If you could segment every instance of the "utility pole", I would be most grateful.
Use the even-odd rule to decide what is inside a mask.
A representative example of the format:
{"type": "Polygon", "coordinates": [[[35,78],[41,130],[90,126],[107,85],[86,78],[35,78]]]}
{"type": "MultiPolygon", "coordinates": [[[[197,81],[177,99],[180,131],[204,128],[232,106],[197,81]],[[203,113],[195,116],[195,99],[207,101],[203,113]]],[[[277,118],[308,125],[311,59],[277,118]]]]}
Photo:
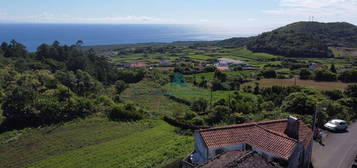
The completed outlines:
{"type": "Polygon", "coordinates": [[[211,85],[210,99],[210,105],[212,109],[212,105],[213,93],[213,89],[211,85]]]}

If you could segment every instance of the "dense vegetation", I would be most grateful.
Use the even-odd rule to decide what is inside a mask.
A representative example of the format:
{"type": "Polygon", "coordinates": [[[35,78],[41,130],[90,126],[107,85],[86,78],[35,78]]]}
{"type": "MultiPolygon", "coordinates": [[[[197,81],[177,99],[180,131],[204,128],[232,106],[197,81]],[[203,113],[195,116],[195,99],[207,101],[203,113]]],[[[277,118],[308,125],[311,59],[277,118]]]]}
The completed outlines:
{"type": "Polygon", "coordinates": [[[233,47],[237,48],[246,46],[252,38],[236,37],[234,38],[232,38],[220,41],[217,43],[219,46],[228,47],[233,47]]]}
{"type": "Polygon", "coordinates": [[[329,49],[329,47],[357,47],[357,27],[351,24],[347,23],[329,23],[307,22],[297,22],[260,35],[251,40],[247,46],[249,49],[255,52],[264,52],[291,57],[333,57],[332,53],[329,49]]]}
{"type": "Polygon", "coordinates": [[[6,161],[0,163],[0,167],[72,167],[77,164],[85,168],[92,164],[98,167],[162,167],[166,164],[178,160],[193,150],[192,130],[196,128],[282,118],[293,115],[303,119],[307,124],[312,125],[312,116],[316,109],[322,109],[318,115],[318,126],[330,119],[337,118],[352,121],[357,118],[357,99],[356,70],[354,66],[356,59],[352,57],[330,58],[307,58],[301,59],[289,58],[263,53],[254,53],[245,47],[225,46],[216,42],[186,42],[109,46],[110,49],[83,47],[81,40],[72,46],[60,45],[57,41],[50,45],[46,44],[39,46],[36,52],[28,52],[23,44],[14,41],[0,45],[0,90],[1,118],[0,151],[5,151],[2,156],[6,161]],[[218,58],[226,58],[243,61],[239,64],[228,64],[226,70],[219,70],[216,64],[218,58]],[[318,65],[313,69],[309,65],[318,65]]]}
{"type": "Polygon", "coordinates": [[[32,126],[47,125],[84,117],[104,109],[110,108],[115,102],[121,102],[117,96],[125,86],[125,82],[131,83],[140,81],[144,76],[144,72],[140,70],[134,71],[130,70],[124,71],[119,71],[115,69],[113,64],[105,57],[96,56],[92,50],[84,52],[80,50],[81,44],[80,40],[76,45],[68,46],[62,46],[56,41],[51,45],[44,44],[38,47],[36,53],[29,53],[23,45],[13,40],[10,44],[2,43],[0,55],[1,62],[0,77],[0,90],[2,97],[2,109],[5,120],[1,125],[1,131],[27,127],[32,126]],[[118,90],[113,92],[109,90],[118,90]]]}
{"type": "Polygon", "coordinates": [[[103,168],[122,167],[162,167],[185,156],[192,151],[193,141],[193,137],[179,135],[175,133],[175,127],[171,126],[163,121],[155,120],[144,120],[133,122],[112,122],[100,117],[96,117],[83,120],[75,121],[67,123],[59,127],[55,126],[29,130],[0,134],[0,159],[1,157],[0,167],[11,167],[15,168],[26,167],[49,167],[53,168],[68,167],[99,167],[103,168]]]}

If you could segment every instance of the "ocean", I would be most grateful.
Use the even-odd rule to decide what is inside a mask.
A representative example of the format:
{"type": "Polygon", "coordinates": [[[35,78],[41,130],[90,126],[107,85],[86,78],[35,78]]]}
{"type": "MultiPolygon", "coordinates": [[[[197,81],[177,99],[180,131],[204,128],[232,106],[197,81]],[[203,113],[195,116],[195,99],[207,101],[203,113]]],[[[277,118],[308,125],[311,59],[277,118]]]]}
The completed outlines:
{"type": "Polygon", "coordinates": [[[222,32],[206,29],[199,26],[179,25],[158,25],[136,24],[119,24],[115,25],[105,24],[0,24],[0,42],[8,42],[13,39],[25,45],[29,51],[35,51],[38,46],[44,43],[51,44],[56,40],[63,44],[72,45],[78,40],[82,40],[85,46],[99,45],[122,44],[144,43],[149,42],[162,42],[185,41],[194,41],[219,40],[231,37],[234,35],[222,32]]]}

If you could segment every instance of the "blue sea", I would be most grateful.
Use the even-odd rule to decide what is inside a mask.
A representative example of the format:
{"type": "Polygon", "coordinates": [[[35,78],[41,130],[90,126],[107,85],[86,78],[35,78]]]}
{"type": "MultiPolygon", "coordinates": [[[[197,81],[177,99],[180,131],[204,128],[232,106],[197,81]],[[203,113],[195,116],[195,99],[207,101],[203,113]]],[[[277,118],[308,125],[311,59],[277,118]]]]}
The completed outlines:
{"type": "Polygon", "coordinates": [[[86,46],[97,45],[124,44],[142,43],[151,42],[162,42],[185,41],[217,40],[228,38],[234,35],[222,32],[206,29],[199,26],[179,25],[160,25],[120,24],[116,25],[102,24],[0,24],[0,42],[8,42],[14,39],[23,44],[31,51],[35,51],[39,45],[44,43],[51,44],[56,40],[63,44],[72,45],[78,40],[82,40],[86,46]]]}

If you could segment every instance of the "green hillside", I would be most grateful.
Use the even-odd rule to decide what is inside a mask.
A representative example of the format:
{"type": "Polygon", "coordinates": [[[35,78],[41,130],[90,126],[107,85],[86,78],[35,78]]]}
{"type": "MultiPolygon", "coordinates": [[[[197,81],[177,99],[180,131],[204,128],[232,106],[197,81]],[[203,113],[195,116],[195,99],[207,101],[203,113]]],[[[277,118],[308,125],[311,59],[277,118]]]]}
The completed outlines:
{"type": "Polygon", "coordinates": [[[247,48],[255,52],[266,52],[272,54],[281,55],[291,57],[332,57],[333,55],[329,48],[330,47],[348,47],[352,48],[357,47],[357,27],[351,24],[343,22],[333,23],[304,22],[297,22],[260,35],[251,40],[247,46],[247,48]]]}
{"type": "Polygon", "coordinates": [[[250,37],[251,38],[239,37],[233,37],[235,38],[231,38],[224,40],[218,42],[217,45],[225,47],[242,47],[247,45],[252,38],[250,37]]]}
{"type": "Polygon", "coordinates": [[[33,167],[54,168],[61,167],[65,168],[70,167],[84,167],[88,168],[95,167],[162,167],[187,155],[193,148],[193,141],[192,137],[179,135],[174,132],[175,128],[160,120],[144,120],[136,122],[123,123],[112,122],[100,117],[93,117],[85,120],[67,123],[63,126],[59,127],[55,126],[38,129],[9,132],[5,134],[0,134],[0,159],[1,157],[0,167],[33,167]]]}

